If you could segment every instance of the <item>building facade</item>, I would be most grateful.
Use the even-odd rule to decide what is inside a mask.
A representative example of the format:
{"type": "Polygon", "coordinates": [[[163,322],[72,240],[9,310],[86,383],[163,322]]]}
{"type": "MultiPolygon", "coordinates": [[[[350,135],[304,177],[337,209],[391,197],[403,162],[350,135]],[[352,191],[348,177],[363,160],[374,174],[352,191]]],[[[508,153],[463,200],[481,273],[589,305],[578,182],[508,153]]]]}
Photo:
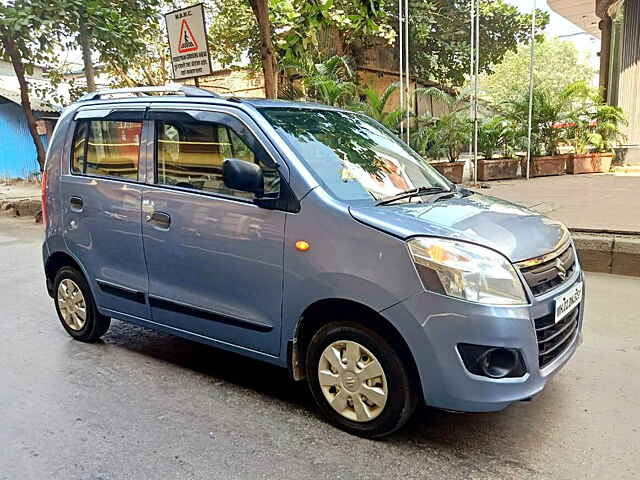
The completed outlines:
{"type": "MultiPolygon", "coordinates": [[[[15,178],[27,178],[40,171],[37,159],[36,149],[29,131],[26,116],[20,102],[20,92],[12,67],[9,63],[0,60],[0,179],[15,178]]],[[[52,131],[59,113],[54,109],[32,96],[31,100],[37,122],[37,130],[46,149],[52,131]]],[[[36,67],[34,71],[35,81],[39,80],[42,72],[36,67]]],[[[33,76],[28,80],[34,80],[33,76]]]]}
{"type": "MultiPolygon", "coordinates": [[[[382,94],[388,86],[400,80],[398,49],[382,43],[377,45],[359,49],[357,53],[357,75],[360,83],[382,94]]],[[[265,94],[263,77],[261,71],[255,72],[248,69],[238,68],[233,69],[226,68],[216,70],[209,76],[199,78],[199,85],[226,95],[233,95],[241,97],[256,97],[263,98],[265,94]]],[[[409,90],[413,92],[411,105],[416,116],[430,115],[437,116],[447,113],[447,107],[441,100],[415,95],[415,89],[438,85],[420,82],[412,75],[411,84],[409,90]]],[[[400,102],[399,89],[390,96],[384,110],[390,111],[399,108],[400,102]]],[[[343,51],[332,51],[333,54],[343,54],[343,51]]],[[[193,85],[194,81],[190,79],[184,82],[193,85]]]]}
{"type": "Polygon", "coordinates": [[[589,33],[601,38],[600,67],[600,87],[607,102],[612,105],[622,108],[629,123],[624,132],[627,136],[626,143],[620,151],[619,160],[624,164],[640,165],[640,104],[638,100],[640,93],[640,0],[547,0],[550,8],[589,33]]]}

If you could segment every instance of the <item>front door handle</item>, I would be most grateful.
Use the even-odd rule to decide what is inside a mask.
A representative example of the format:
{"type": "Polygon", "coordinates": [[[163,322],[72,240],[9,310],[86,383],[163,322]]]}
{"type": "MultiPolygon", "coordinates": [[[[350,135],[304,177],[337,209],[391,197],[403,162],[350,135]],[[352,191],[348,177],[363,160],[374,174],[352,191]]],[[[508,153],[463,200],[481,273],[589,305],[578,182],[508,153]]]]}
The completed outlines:
{"type": "Polygon", "coordinates": [[[72,196],[70,199],[70,203],[72,211],[81,212],[83,209],[83,202],[82,198],[76,196],[72,196]]]}
{"type": "Polygon", "coordinates": [[[156,211],[151,214],[146,216],[146,221],[151,224],[156,228],[162,230],[168,230],[170,226],[171,222],[171,218],[169,214],[162,212],[156,211]]]}

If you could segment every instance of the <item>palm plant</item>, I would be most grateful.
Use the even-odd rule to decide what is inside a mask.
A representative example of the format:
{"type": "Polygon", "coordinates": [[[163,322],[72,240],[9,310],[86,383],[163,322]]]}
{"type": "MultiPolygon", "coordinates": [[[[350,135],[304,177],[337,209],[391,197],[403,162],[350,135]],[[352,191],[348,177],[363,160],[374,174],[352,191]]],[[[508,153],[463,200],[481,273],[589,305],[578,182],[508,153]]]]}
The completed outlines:
{"type": "Polygon", "coordinates": [[[383,93],[379,93],[375,90],[371,88],[365,88],[361,91],[365,98],[364,102],[354,104],[348,107],[351,109],[365,114],[373,118],[391,130],[397,132],[402,122],[407,114],[407,110],[398,108],[394,109],[387,109],[387,105],[392,95],[399,87],[399,83],[395,82],[387,86],[383,93]]]}
{"type": "Polygon", "coordinates": [[[412,136],[412,146],[420,154],[431,159],[439,159],[445,156],[451,162],[457,161],[471,135],[472,123],[467,114],[462,112],[468,108],[469,92],[464,90],[454,95],[436,87],[416,88],[416,95],[437,100],[445,107],[447,113],[439,117],[428,115],[418,119],[417,126],[412,136]]]}
{"type": "MultiPolygon", "coordinates": [[[[577,82],[565,87],[559,94],[543,88],[535,88],[533,94],[532,141],[533,156],[538,156],[542,154],[554,156],[558,154],[560,141],[567,132],[558,127],[560,123],[575,118],[575,112],[583,111],[592,96],[592,92],[584,82],[577,82]]],[[[529,108],[529,96],[525,95],[518,100],[506,104],[505,116],[522,127],[519,136],[523,144],[527,136],[527,131],[529,108]]]]}
{"type": "Polygon", "coordinates": [[[480,126],[478,134],[478,147],[485,159],[491,159],[498,151],[503,158],[512,157],[514,152],[514,146],[518,133],[518,129],[514,122],[500,115],[496,115],[485,120],[480,126]]]}
{"type": "Polygon", "coordinates": [[[459,112],[454,112],[438,117],[422,117],[418,122],[418,126],[412,137],[412,147],[419,153],[427,158],[435,160],[445,157],[451,162],[456,162],[459,158],[465,146],[468,142],[473,124],[466,114],[459,112]]]}
{"type": "Polygon", "coordinates": [[[357,78],[350,65],[350,61],[347,57],[339,56],[332,56],[321,60],[309,57],[290,59],[283,62],[281,68],[287,79],[280,91],[280,98],[312,100],[332,106],[344,106],[354,103],[357,93],[357,78]]]}
{"type": "Polygon", "coordinates": [[[470,93],[468,89],[464,89],[457,93],[458,94],[449,93],[437,87],[426,87],[424,88],[417,88],[415,92],[417,96],[429,98],[438,101],[445,106],[448,114],[457,113],[469,107],[470,93]]]}
{"type": "Polygon", "coordinates": [[[592,119],[595,125],[589,136],[589,141],[595,148],[595,152],[608,153],[613,152],[613,148],[620,142],[626,140],[626,135],[622,133],[621,127],[628,124],[623,112],[619,107],[611,106],[605,104],[601,104],[596,106],[592,116],[592,119]]]}

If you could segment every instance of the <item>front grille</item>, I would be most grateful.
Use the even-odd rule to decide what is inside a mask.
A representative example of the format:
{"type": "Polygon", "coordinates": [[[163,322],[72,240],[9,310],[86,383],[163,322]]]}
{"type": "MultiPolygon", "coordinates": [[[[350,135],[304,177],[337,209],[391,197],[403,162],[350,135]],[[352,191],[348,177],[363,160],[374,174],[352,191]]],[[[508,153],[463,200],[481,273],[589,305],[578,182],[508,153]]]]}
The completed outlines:
{"type": "MultiPolygon", "coordinates": [[[[534,296],[539,296],[555,288],[563,283],[571,277],[576,267],[576,261],[573,246],[569,245],[560,254],[550,259],[532,266],[519,266],[521,271],[534,296]]],[[[525,264],[528,262],[520,262],[525,264]]]]}
{"type": "Polygon", "coordinates": [[[539,366],[542,368],[547,365],[564,352],[572,343],[577,333],[578,328],[580,305],[578,305],[560,321],[555,324],[555,312],[539,318],[535,320],[535,325],[539,354],[539,366]]]}

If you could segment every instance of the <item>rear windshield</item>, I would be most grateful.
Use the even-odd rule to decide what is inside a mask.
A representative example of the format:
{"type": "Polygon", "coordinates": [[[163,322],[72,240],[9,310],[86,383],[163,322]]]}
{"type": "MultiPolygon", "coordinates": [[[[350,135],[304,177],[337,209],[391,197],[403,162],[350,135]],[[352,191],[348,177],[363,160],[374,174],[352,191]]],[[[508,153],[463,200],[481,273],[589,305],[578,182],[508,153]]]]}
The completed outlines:
{"type": "Polygon", "coordinates": [[[369,117],[356,113],[333,110],[269,107],[259,109],[285,141],[304,162],[319,182],[325,186],[331,194],[342,200],[376,200],[398,194],[417,187],[449,187],[448,183],[418,155],[384,127],[369,117]]]}

